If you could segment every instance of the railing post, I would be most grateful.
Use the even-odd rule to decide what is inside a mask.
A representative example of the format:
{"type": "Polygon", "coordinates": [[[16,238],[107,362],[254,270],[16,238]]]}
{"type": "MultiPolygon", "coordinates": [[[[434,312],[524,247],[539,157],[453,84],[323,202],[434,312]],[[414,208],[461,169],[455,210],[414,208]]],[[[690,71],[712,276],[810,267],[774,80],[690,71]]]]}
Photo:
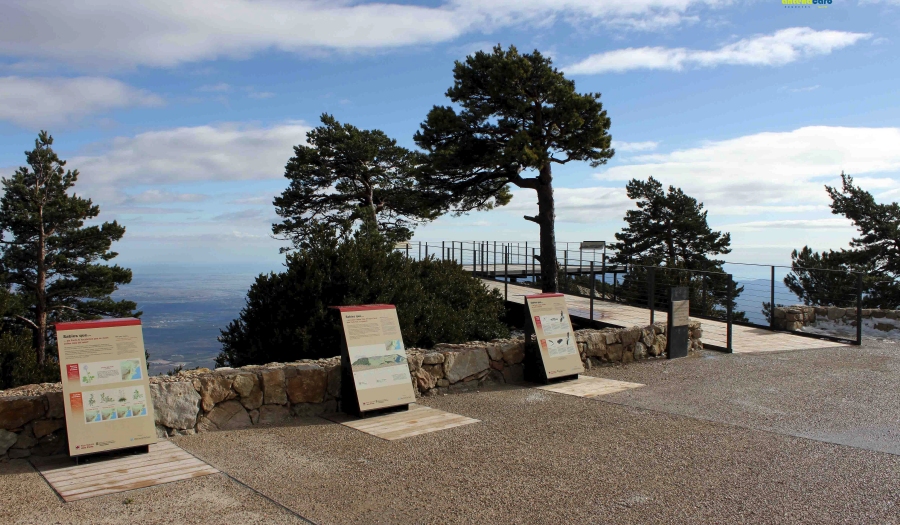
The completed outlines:
{"type": "Polygon", "coordinates": [[[614,302],[618,302],[617,291],[617,272],[615,268],[614,267],[613,276],[614,274],[613,287],[613,300],[614,302]]]}
{"type": "Polygon", "coordinates": [[[494,241],[493,253],[494,269],[494,276],[496,279],[497,269],[497,241],[494,241]]]}
{"type": "Polygon", "coordinates": [[[602,258],[601,279],[602,284],[601,285],[601,299],[606,300],[605,287],[605,281],[606,265],[607,261],[606,258],[606,254],[604,253],[602,258]]]}
{"type": "Polygon", "coordinates": [[[726,346],[726,350],[729,354],[733,352],[733,330],[732,332],[733,310],[732,302],[733,294],[733,276],[728,273],[727,278],[726,309],[727,335],[726,346]]]}
{"type": "MultiPolygon", "coordinates": [[[[536,253],[535,248],[532,248],[532,255],[531,259],[532,265],[532,273],[533,283],[536,283],[536,264],[535,259],[536,253]]],[[[527,260],[526,262],[526,267],[527,265],[527,260]]],[[[526,255],[527,257],[527,253],[526,251],[526,255]]]]}
{"type": "Polygon", "coordinates": [[[425,246],[425,259],[428,259],[428,244],[426,241],[425,246]]]}
{"type": "Polygon", "coordinates": [[[474,240],[473,243],[473,256],[472,273],[473,277],[476,276],[477,272],[477,249],[476,251],[474,240]]]}
{"type": "Polygon", "coordinates": [[[589,317],[592,321],[594,317],[594,296],[595,280],[594,261],[590,261],[590,287],[589,291],[590,299],[590,315],[589,317]]]}
{"type": "Polygon", "coordinates": [[[568,251],[566,248],[564,251],[564,272],[563,276],[565,285],[564,288],[565,291],[568,291],[568,251]]]}
{"type": "Polygon", "coordinates": [[[445,245],[445,241],[442,241],[441,245],[442,249],[441,254],[441,259],[443,260],[447,258],[446,248],[445,245]]]}
{"type": "Polygon", "coordinates": [[[857,323],[857,336],[856,345],[861,345],[862,341],[862,307],[863,281],[863,275],[861,272],[857,274],[857,323]]]}
{"type": "Polygon", "coordinates": [[[653,325],[655,321],[655,272],[656,268],[650,267],[648,273],[648,306],[650,310],[650,325],[653,325]]]}
{"type": "Polygon", "coordinates": [[[509,274],[508,270],[509,254],[509,247],[504,245],[504,292],[505,298],[508,302],[508,292],[509,274]]]}
{"type": "Polygon", "coordinates": [[[770,310],[769,314],[770,318],[770,329],[774,330],[775,326],[775,268],[774,264],[771,268],[770,300],[770,310]]]}

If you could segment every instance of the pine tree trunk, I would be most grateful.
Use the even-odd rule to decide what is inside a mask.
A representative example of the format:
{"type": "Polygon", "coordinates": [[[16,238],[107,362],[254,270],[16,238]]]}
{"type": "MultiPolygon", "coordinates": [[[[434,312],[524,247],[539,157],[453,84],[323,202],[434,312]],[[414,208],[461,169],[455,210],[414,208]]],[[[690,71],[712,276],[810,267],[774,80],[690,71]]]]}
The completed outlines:
{"type": "Polygon", "coordinates": [[[555,240],[555,210],[552,183],[551,167],[548,161],[541,169],[537,191],[539,209],[538,214],[540,229],[540,243],[542,291],[546,293],[558,293],[558,273],[555,240]]]}
{"type": "Polygon", "coordinates": [[[35,337],[35,348],[39,365],[43,365],[46,360],[46,341],[47,325],[46,292],[46,251],[45,234],[43,220],[43,208],[41,207],[39,211],[39,219],[38,254],[35,297],[36,299],[35,309],[36,323],[38,327],[38,332],[35,337]]]}

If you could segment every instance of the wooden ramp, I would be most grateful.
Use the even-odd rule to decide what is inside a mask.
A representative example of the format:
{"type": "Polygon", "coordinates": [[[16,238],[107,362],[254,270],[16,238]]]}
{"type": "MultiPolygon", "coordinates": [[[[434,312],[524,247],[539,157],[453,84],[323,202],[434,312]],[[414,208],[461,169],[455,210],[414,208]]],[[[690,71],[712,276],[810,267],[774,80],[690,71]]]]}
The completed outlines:
{"type": "MultiPolygon", "coordinates": [[[[780,332],[732,324],[732,344],[734,353],[757,353],[794,350],[844,347],[851,345],[833,341],[796,335],[786,332],[780,332]]],[[[594,303],[593,319],[611,325],[623,327],[642,326],[649,324],[649,309],[642,308],[596,299],[594,303]]],[[[727,346],[727,326],[725,322],[699,318],[703,332],[702,341],[706,344],[722,348],[727,346]]],[[[590,298],[566,294],[565,298],[571,316],[590,319],[590,298]]],[[[540,292],[533,288],[512,284],[508,284],[508,301],[524,304],[524,295],[532,295],[540,292]]],[[[504,282],[489,279],[481,279],[488,288],[498,289],[499,293],[504,294],[504,282]]],[[[668,314],[664,311],[655,311],[655,322],[666,323],[668,314]]]]}
{"type": "Polygon", "coordinates": [[[383,415],[365,418],[359,418],[342,413],[323,415],[326,419],[380,438],[391,441],[479,422],[479,420],[423,406],[412,404],[408,411],[390,413],[383,415]]]}
{"type": "Polygon", "coordinates": [[[538,389],[569,395],[581,397],[591,398],[623,391],[644,386],[646,386],[642,384],[627,382],[581,375],[575,380],[567,381],[534,387],[538,389]]]}
{"type": "Polygon", "coordinates": [[[36,459],[31,462],[34,466],[64,501],[68,502],[203,476],[220,472],[167,440],[149,446],[149,453],[94,459],[89,463],[75,465],[74,459],[69,457],[40,460],[36,459]]]}

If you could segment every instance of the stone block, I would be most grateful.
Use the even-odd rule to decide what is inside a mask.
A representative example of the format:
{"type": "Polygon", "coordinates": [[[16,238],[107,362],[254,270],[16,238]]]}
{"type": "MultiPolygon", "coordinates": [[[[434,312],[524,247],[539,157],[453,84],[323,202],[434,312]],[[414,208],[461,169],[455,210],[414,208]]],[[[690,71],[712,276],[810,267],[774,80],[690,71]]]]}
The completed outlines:
{"type": "Polygon", "coordinates": [[[0,456],[4,455],[18,440],[18,434],[2,429],[0,429],[0,456]]]}
{"type": "Polygon", "coordinates": [[[258,424],[259,418],[259,410],[249,410],[248,414],[250,418],[252,424],[254,425],[258,424]]]}
{"type": "Polygon", "coordinates": [[[45,408],[42,396],[29,396],[25,397],[16,397],[0,398],[0,429],[5,429],[9,430],[18,428],[35,419],[44,417],[45,413],[45,408]]]}
{"type": "Polygon", "coordinates": [[[266,404],[259,408],[259,424],[261,425],[282,423],[286,421],[290,418],[290,411],[286,406],[266,404]]]}
{"type": "Polygon", "coordinates": [[[287,394],[292,404],[299,403],[320,403],[324,400],[327,388],[328,375],[324,368],[315,365],[302,365],[296,368],[296,375],[287,380],[287,394]]]}
{"type": "Polygon", "coordinates": [[[615,343],[607,346],[607,356],[610,361],[615,362],[621,362],[623,354],[624,349],[622,343],[615,343]]]}
{"type": "Polygon", "coordinates": [[[14,449],[30,449],[36,445],[38,441],[28,432],[24,432],[19,433],[17,440],[12,447],[14,449]]]}
{"type": "Polygon", "coordinates": [[[835,307],[828,307],[827,312],[827,318],[830,320],[836,320],[844,316],[844,309],[835,307]]]}
{"type": "Polygon", "coordinates": [[[23,459],[31,456],[31,449],[17,449],[13,448],[13,449],[8,450],[8,457],[11,459],[23,459]]]}
{"type": "Polygon", "coordinates": [[[444,366],[445,376],[452,384],[465,378],[486,370],[489,368],[490,362],[487,352],[482,348],[477,348],[472,350],[456,352],[446,352],[444,366]]]}
{"type": "MultiPolygon", "coordinates": [[[[880,319],[884,318],[888,315],[887,314],[885,310],[878,309],[872,311],[872,318],[880,319]]],[[[855,312],[853,312],[853,316],[855,317],[855,312]]]]}
{"type": "Polygon", "coordinates": [[[502,350],[502,346],[498,343],[494,343],[487,345],[486,350],[491,360],[496,361],[502,360],[503,354],[502,350]]]}
{"type": "Polygon", "coordinates": [[[445,379],[438,379],[436,382],[436,387],[441,388],[445,388],[449,386],[449,381],[445,379]]]}
{"type": "Polygon", "coordinates": [[[642,334],[641,341],[647,348],[652,345],[655,339],[655,330],[648,328],[642,330],[642,334]]]}
{"type": "Polygon", "coordinates": [[[35,437],[39,439],[54,432],[59,429],[65,426],[64,420],[58,419],[54,419],[52,420],[36,420],[33,424],[33,432],[35,437]]]}
{"type": "MultiPolygon", "coordinates": [[[[326,412],[326,403],[301,403],[291,406],[291,414],[296,417],[312,417],[317,416],[326,412]]],[[[332,403],[336,403],[333,400],[332,403]]]]}
{"type": "Polygon", "coordinates": [[[412,372],[422,367],[424,356],[421,354],[416,354],[408,354],[408,364],[410,372],[412,372]]]}
{"type": "Polygon", "coordinates": [[[327,370],[328,377],[327,394],[332,397],[337,398],[341,397],[341,368],[339,364],[338,366],[333,366],[327,370]]]}
{"type": "Polygon", "coordinates": [[[422,369],[426,371],[433,377],[437,379],[443,378],[444,376],[443,366],[440,364],[433,365],[423,365],[422,369]]]}
{"type": "Polygon", "coordinates": [[[64,418],[65,412],[63,398],[63,392],[58,391],[56,392],[49,392],[45,394],[48,406],[46,417],[50,419],[59,419],[64,418]]]}
{"type": "Polygon", "coordinates": [[[634,347],[633,356],[634,360],[638,360],[645,359],[648,353],[647,348],[642,342],[637,342],[634,347]]]}
{"type": "Polygon", "coordinates": [[[219,403],[226,400],[233,394],[231,390],[233,379],[224,376],[216,375],[199,377],[201,388],[200,392],[201,398],[201,405],[204,411],[210,411],[219,403]]]}
{"type": "Polygon", "coordinates": [[[244,397],[250,396],[254,389],[259,389],[259,378],[254,373],[242,373],[235,376],[232,384],[232,388],[239,396],[244,397]]]}
{"type": "Polygon", "coordinates": [[[166,382],[149,385],[154,408],[156,423],[169,428],[180,429],[193,428],[197,422],[197,417],[200,409],[201,397],[196,391],[191,383],[185,382],[166,382]]]}
{"type": "Polygon", "coordinates": [[[876,330],[888,332],[898,327],[890,323],[875,323],[874,327],[876,330]]]}
{"type": "Polygon", "coordinates": [[[262,369],[260,373],[263,395],[263,402],[267,405],[285,405],[288,401],[285,389],[285,377],[283,369],[262,369]]]}
{"type": "Polygon", "coordinates": [[[206,419],[214,424],[217,429],[224,430],[230,430],[243,428],[247,428],[252,425],[248,412],[238,401],[230,400],[217,405],[212,411],[205,415],[206,419]]]}
{"type": "Polygon", "coordinates": [[[258,409],[263,403],[263,394],[261,389],[257,386],[258,387],[254,388],[248,396],[240,398],[240,402],[247,410],[251,410],[258,409]]]}
{"type": "Polygon", "coordinates": [[[432,375],[423,369],[421,368],[413,372],[412,373],[412,378],[417,389],[421,392],[426,392],[435,386],[436,380],[432,375]]]}
{"type": "Polygon", "coordinates": [[[521,363],[524,359],[524,340],[517,340],[503,347],[502,355],[504,362],[509,365],[521,363]]]}
{"type": "Polygon", "coordinates": [[[443,363],[445,359],[444,355],[435,351],[430,353],[424,354],[423,359],[423,365],[435,365],[443,363]]]}
{"type": "Polygon", "coordinates": [[[785,309],[784,308],[776,307],[774,310],[774,315],[775,319],[784,319],[786,315],[785,309]]]}

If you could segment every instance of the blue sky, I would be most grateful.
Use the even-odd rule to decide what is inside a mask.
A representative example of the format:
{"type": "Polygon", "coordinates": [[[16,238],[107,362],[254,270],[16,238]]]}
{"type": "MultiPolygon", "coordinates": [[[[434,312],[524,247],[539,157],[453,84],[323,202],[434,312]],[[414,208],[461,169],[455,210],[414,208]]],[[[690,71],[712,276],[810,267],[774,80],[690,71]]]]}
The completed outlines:
{"type": "MultiPolygon", "coordinates": [[[[601,92],[618,153],[607,166],[572,165],[555,172],[559,240],[612,239],[630,202],[623,191],[627,179],[651,176],[680,187],[706,204],[712,226],[732,232],[735,261],[784,263],[792,249],[807,244],[819,249],[844,247],[854,232],[842,218],[831,215],[823,185],[836,183],[842,169],[882,200],[897,201],[900,189],[900,0],[836,1],[826,7],[785,7],[780,1],[612,0],[463,0],[383,3],[228,0],[214,3],[189,0],[174,2],[9,2],[0,0],[0,173],[7,177],[21,164],[39,129],[52,131],[57,151],[82,173],[76,190],[101,205],[101,219],[119,219],[128,229],[117,262],[130,265],[187,264],[277,268],[283,258],[269,232],[275,217],[272,198],[286,186],[282,167],[323,111],[362,128],[380,128],[407,147],[430,107],[445,102],[454,60],[497,44],[544,52],[584,91],[601,92]]],[[[537,226],[520,218],[536,208],[534,195],[519,190],[506,209],[442,219],[417,230],[418,240],[536,240],[537,226]]]]}

